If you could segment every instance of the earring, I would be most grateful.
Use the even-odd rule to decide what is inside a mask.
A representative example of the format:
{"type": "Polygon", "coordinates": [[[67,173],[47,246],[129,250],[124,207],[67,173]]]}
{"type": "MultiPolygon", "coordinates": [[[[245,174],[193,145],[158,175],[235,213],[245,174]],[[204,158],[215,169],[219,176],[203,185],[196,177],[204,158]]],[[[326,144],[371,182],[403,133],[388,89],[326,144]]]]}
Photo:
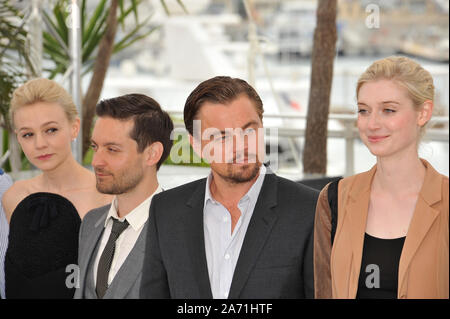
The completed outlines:
{"type": "Polygon", "coordinates": [[[76,140],[78,139],[74,138],[73,137],[72,142],[76,142],[76,140]]]}

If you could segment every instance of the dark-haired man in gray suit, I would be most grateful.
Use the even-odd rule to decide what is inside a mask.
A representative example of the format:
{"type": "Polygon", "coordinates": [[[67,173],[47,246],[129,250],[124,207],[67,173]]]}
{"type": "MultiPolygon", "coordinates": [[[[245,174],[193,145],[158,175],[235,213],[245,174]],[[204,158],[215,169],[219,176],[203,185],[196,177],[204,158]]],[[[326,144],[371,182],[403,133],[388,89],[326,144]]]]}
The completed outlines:
{"type": "Polygon", "coordinates": [[[149,225],[141,292],[141,298],[313,298],[313,221],[318,192],[310,188],[277,176],[262,164],[263,159],[259,151],[264,148],[262,119],[263,109],[262,103],[256,91],[245,81],[226,77],[215,77],[200,84],[190,95],[185,104],[184,119],[194,150],[211,163],[211,173],[208,177],[164,192],[155,196],[151,204],[149,225]]]}
{"type": "Polygon", "coordinates": [[[172,142],[169,137],[173,129],[173,124],[168,114],[164,112],[156,101],[144,95],[131,94],[102,101],[97,105],[96,111],[98,118],[94,128],[91,141],[94,154],[92,162],[96,177],[96,186],[99,192],[115,195],[112,204],[92,210],[83,219],[80,231],[79,249],[80,287],[76,290],[75,298],[121,298],[139,298],[139,292],[143,261],[149,208],[153,195],[162,191],[157,179],[157,171],[170,152],[172,142]]]}

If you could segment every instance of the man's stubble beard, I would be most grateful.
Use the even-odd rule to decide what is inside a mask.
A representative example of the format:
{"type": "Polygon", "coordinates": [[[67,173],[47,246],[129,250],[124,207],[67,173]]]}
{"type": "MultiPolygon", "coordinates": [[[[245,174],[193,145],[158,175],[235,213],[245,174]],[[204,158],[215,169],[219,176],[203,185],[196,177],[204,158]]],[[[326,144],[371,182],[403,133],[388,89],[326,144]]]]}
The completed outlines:
{"type": "Polygon", "coordinates": [[[143,178],[143,172],[141,171],[133,174],[127,173],[129,174],[121,174],[120,178],[115,178],[115,175],[112,175],[113,179],[112,183],[107,184],[103,183],[99,183],[98,178],[96,182],[96,187],[99,192],[104,194],[117,195],[126,193],[133,189],[140,183],[143,178]]]}
{"type": "Polygon", "coordinates": [[[232,164],[227,165],[227,174],[226,176],[218,172],[216,173],[228,182],[232,184],[239,184],[248,182],[254,179],[258,174],[262,163],[256,162],[257,163],[247,164],[243,165],[240,170],[233,170],[232,164]],[[245,167],[249,165],[251,167],[245,167]]]}

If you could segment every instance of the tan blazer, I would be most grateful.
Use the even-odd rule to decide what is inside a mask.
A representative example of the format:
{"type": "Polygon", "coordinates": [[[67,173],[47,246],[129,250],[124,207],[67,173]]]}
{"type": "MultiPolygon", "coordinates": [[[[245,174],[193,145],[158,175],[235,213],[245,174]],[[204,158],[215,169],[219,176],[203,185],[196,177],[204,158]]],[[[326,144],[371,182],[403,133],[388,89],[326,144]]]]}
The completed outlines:
{"type": "MultiPolygon", "coordinates": [[[[338,201],[338,223],[333,248],[330,241],[331,220],[327,194],[328,185],[322,190],[317,204],[314,234],[314,264],[315,298],[355,298],[357,293],[364,239],[372,179],[376,170],[376,165],[369,171],[343,179],[339,182],[338,201]]],[[[440,174],[426,161],[422,160],[426,168],[425,180],[419,195],[400,258],[398,282],[398,299],[411,298],[415,299],[436,298],[449,298],[449,178],[440,174]]]]}

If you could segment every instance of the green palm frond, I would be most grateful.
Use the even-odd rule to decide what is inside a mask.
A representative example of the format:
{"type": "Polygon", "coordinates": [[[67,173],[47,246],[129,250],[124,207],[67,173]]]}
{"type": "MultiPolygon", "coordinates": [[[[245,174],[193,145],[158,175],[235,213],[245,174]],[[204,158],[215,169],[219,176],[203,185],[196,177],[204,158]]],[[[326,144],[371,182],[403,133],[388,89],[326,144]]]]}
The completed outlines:
{"type": "MultiPolygon", "coordinates": [[[[55,68],[47,69],[50,73],[49,77],[52,78],[58,74],[65,73],[70,64],[70,58],[68,48],[69,29],[66,24],[69,13],[66,9],[69,4],[69,0],[59,0],[56,4],[51,13],[45,12],[43,16],[47,29],[43,35],[44,57],[48,60],[53,62],[55,68]]],[[[81,1],[81,7],[82,55],[82,68],[81,72],[82,76],[89,73],[92,69],[93,64],[98,46],[106,30],[107,19],[109,11],[108,0],[99,0],[94,10],[88,13],[87,6],[87,0],[81,1]]],[[[138,8],[143,1],[141,0],[120,0],[117,21],[122,30],[125,30],[125,20],[128,16],[133,15],[135,24],[131,29],[124,32],[122,36],[115,41],[114,46],[113,54],[117,53],[127,48],[138,41],[144,39],[153,32],[156,28],[149,25],[151,15],[139,23],[138,8]]]]}
{"type": "MultiPolygon", "coordinates": [[[[26,16],[14,7],[9,0],[0,0],[0,115],[0,123],[3,128],[2,141],[2,147],[0,154],[4,154],[9,148],[9,135],[11,131],[11,125],[8,116],[11,98],[14,90],[28,79],[28,75],[35,74],[34,68],[29,56],[27,46],[27,33],[24,27],[24,23],[26,16]]],[[[10,171],[12,166],[9,159],[3,166],[6,171],[10,171]]],[[[22,151],[20,159],[26,166],[28,162],[22,151]]]]}
{"type": "MultiPolygon", "coordinates": [[[[160,0],[161,3],[164,9],[166,14],[170,16],[170,10],[169,10],[165,0],[160,0]]],[[[186,14],[188,14],[188,10],[187,9],[184,5],[182,1],[183,0],[176,0],[178,4],[183,10],[186,14]]]]}
{"type": "Polygon", "coordinates": [[[33,73],[35,72],[27,51],[26,40],[27,33],[23,26],[24,15],[21,12],[11,5],[10,1],[6,0],[0,0],[0,88],[0,111],[4,120],[4,126],[6,123],[8,110],[13,91],[17,86],[26,81],[29,70],[33,73]]]}

